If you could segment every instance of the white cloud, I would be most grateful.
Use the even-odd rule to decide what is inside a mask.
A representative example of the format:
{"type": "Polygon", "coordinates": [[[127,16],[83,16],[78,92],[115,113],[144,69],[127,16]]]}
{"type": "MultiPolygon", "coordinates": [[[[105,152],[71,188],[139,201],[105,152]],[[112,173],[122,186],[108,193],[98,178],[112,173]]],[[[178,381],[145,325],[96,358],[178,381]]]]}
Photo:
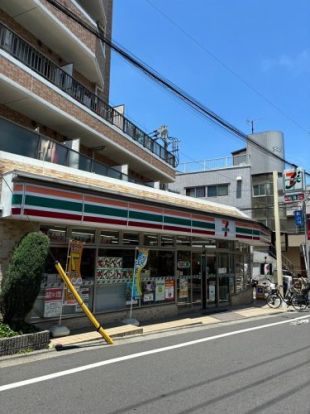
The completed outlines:
{"type": "Polygon", "coordinates": [[[305,73],[310,73],[310,49],[306,49],[294,56],[290,56],[286,54],[283,54],[275,58],[268,58],[263,60],[261,64],[262,70],[266,72],[273,70],[283,69],[298,75],[305,73]]]}

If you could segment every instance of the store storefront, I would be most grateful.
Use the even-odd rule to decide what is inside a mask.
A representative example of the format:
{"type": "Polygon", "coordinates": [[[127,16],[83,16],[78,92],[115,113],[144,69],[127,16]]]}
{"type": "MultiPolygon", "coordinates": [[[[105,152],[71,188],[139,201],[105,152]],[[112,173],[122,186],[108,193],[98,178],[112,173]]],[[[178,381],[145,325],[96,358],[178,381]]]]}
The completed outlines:
{"type": "MultiPolygon", "coordinates": [[[[70,239],[83,242],[83,250],[81,258],[81,279],[77,287],[85,302],[95,314],[124,311],[129,308],[131,301],[131,285],[134,269],[135,258],[140,248],[145,248],[149,254],[141,275],[142,295],[134,300],[134,308],[139,309],[164,306],[205,308],[227,306],[233,294],[237,293],[246,286],[251,276],[251,261],[250,246],[254,244],[267,244],[270,235],[267,229],[248,219],[235,209],[230,218],[218,209],[216,214],[178,205],[178,198],[187,199],[167,193],[168,204],[147,200],[139,201],[133,198],[108,194],[101,194],[84,190],[83,192],[40,182],[19,182],[14,184],[13,195],[8,217],[17,221],[26,219],[39,222],[41,231],[47,234],[50,239],[52,253],[66,269],[68,261],[70,239]]],[[[33,321],[58,318],[62,314],[64,318],[81,315],[81,310],[70,293],[65,291],[55,270],[52,260],[48,259],[44,273],[42,287],[31,315],[33,321]]]]}

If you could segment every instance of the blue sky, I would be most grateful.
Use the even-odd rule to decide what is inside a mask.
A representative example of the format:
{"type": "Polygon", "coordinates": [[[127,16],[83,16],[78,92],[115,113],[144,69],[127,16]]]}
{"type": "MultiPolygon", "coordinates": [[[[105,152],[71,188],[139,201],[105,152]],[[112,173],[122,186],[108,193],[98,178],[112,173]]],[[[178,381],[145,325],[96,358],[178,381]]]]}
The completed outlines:
{"type": "MultiPolygon", "coordinates": [[[[213,111],[246,133],[250,133],[249,120],[254,120],[255,132],[270,130],[281,130],[285,135],[285,158],[310,171],[310,119],[309,115],[310,99],[310,0],[114,0],[113,39],[162,75],[185,90],[213,111]]],[[[148,133],[161,125],[168,125],[170,135],[180,139],[180,162],[229,156],[232,151],[245,147],[242,141],[193,111],[182,102],[139,72],[117,55],[113,53],[110,100],[112,105],[126,104],[126,115],[148,133]]]]}

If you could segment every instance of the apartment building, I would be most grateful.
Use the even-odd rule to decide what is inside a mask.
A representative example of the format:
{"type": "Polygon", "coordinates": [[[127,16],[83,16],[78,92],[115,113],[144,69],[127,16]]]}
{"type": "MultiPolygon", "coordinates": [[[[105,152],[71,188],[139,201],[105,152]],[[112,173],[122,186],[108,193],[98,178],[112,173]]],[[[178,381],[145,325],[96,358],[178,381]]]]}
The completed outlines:
{"type": "MultiPolygon", "coordinates": [[[[151,137],[125,117],[122,108],[109,106],[110,64],[111,52],[109,47],[97,37],[97,33],[111,39],[112,11],[112,0],[59,0],[57,8],[49,0],[0,0],[0,162],[1,184],[0,253],[1,277],[4,277],[13,248],[26,232],[41,230],[49,236],[54,256],[66,267],[70,240],[83,241],[80,291],[86,303],[104,321],[124,317],[129,310],[128,289],[131,283],[137,251],[143,246],[148,252],[148,261],[142,276],[142,295],[134,302],[134,312],[140,319],[155,316],[176,314],[181,306],[217,306],[228,303],[247,283],[251,261],[249,250],[252,245],[269,245],[270,233],[266,227],[250,219],[236,208],[189,198],[161,190],[175,179],[176,155],[163,143],[151,137]],[[91,32],[77,19],[91,27],[91,32]],[[72,21],[70,13],[78,18],[72,21]]],[[[36,324],[52,324],[62,314],[72,326],[80,326],[85,322],[76,303],[69,295],[62,295],[62,286],[50,259],[46,264],[40,295],[29,318],[36,324]]]]}

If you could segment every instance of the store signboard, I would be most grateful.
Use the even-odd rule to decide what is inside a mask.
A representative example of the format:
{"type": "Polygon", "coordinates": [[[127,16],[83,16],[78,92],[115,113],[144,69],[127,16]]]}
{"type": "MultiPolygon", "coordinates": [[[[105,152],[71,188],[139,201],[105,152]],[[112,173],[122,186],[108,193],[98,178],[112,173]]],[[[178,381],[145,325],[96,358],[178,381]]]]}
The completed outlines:
{"type": "Polygon", "coordinates": [[[304,170],[301,168],[295,168],[297,169],[284,170],[283,175],[284,184],[283,189],[284,187],[284,193],[295,192],[301,192],[305,191],[305,187],[304,170]]]}
{"type": "Polygon", "coordinates": [[[295,224],[298,226],[303,226],[304,222],[303,211],[301,210],[295,210],[294,213],[295,224]]]}
{"type": "Polygon", "coordinates": [[[304,193],[289,193],[284,195],[284,202],[287,203],[292,203],[302,201],[304,201],[305,197],[304,193]]]}
{"type": "Polygon", "coordinates": [[[236,225],[234,220],[216,218],[215,221],[215,233],[216,237],[228,239],[232,239],[236,238],[236,225]]]}

